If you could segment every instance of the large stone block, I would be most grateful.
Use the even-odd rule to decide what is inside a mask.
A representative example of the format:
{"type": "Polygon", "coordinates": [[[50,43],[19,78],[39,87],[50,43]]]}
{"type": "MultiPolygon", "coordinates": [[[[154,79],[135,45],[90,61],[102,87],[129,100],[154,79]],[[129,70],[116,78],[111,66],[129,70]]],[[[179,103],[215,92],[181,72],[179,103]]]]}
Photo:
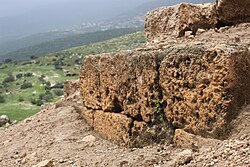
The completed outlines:
{"type": "Polygon", "coordinates": [[[154,40],[158,40],[162,36],[177,36],[179,37],[184,36],[186,31],[191,31],[194,36],[199,28],[204,29],[208,29],[216,27],[218,22],[217,15],[215,9],[215,3],[199,4],[190,4],[184,3],[173,6],[161,7],[150,12],[146,14],[145,23],[145,33],[148,41],[150,42],[154,40]]]}
{"type": "Polygon", "coordinates": [[[222,138],[226,136],[226,128],[228,124],[238,113],[240,107],[249,102],[250,98],[250,54],[247,48],[238,46],[219,45],[214,47],[212,46],[191,45],[191,46],[176,46],[169,50],[164,60],[162,61],[160,69],[160,81],[163,91],[163,99],[167,104],[165,110],[168,121],[173,123],[174,128],[180,128],[192,133],[204,136],[209,136],[217,138],[222,138]]]}
{"type": "Polygon", "coordinates": [[[148,52],[124,51],[114,54],[115,53],[93,56],[89,56],[85,58],[81,72],[80,81],[81,79],[81,90],[85,107],[93,109],[100,109],[106,112],[112,112],[121,113],[125,115],[128,115],[139,121],[154,122],[157,116],[155,110],[152,106],[155,100],[160,98],[159,89],[159,77],[158,68],[163,57],[161,52],[154,51],[148,52]]]}
{"type": "Polygon", "coordinates": [[[141,51],[122,51],[124,52],[106,54],[93,56],[87,56],[83,62],[83,66],[81,70],[80,79],[80,87],[84,104],[89,111],[83,112],[83,116],[91,125],[92,123],[94,129],[108,139],[114,142],[123,145],[140,147],[155,142],[165,142],[166,140],[171,141],[173,137],[173,130],[168,123],[164,121],[163,109],[159,107],[156,109],[156,100],[161,98],[161,90],[159,84],[159,69],[163,56],[162,51],[141,51]]]}
{"type": "Polygon", "coordinates": [[[250,1],[248,0],[217,0],[217,6],[216,6],[218,14],[220,21],[221,22],[232,25],[244,22],[250,22],[250,1]]]}
{"type": "Polygon", "coordinates": [[[186,45],[167,46],[164,50],[132,51],[128,51],[85,57],[80,74],[80,86],[83,102],[86,108],[83,112],[83,116],[96,131],[106,138],[121,145],[140,147],[155,142],[172,141],[173,137],[173,129],[179,128],[198,135],[218,138],[222,138],[226,136],[227,124],[238,114],[239,108],[250,101],[250,55],[249,51],[246,47],[240,46],[204,44],[192,44],[186,45]]]}

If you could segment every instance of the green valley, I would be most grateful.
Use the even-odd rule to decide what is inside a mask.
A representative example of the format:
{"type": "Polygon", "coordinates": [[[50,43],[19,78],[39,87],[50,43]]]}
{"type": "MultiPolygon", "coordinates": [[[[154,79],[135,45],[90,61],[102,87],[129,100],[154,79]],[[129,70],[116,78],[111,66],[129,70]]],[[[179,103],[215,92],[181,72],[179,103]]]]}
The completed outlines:
{"type": "Polygon", "coordinates": [[[120,37],[96,43],[89,42],[87,45],[68,49],[37,58],[33,58],[25,61],[2,63],[0,66],[0,115],[5,114],[9,116],[11,120],[15,120],[20,121],[38,112],[41,105],[59,100],[63,95],[63,86],[65,81],[68,80],[77,79],[82,60],[85,55],[112,52],[125,49],[132,49],[140,46],[145,43],[145,38],[142,30],[134,33],[125,35],[120,37]]]}

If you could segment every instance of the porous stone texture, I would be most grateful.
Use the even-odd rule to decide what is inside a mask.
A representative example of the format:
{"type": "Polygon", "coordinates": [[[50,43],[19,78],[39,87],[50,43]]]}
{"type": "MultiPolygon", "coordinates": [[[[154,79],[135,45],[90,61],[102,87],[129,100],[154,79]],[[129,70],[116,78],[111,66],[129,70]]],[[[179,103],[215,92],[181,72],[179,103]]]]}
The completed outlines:
{"type": "Polygon", "coordinates": [[[80,88],[86,110],[84,110],[82,115],[92,127],[104,137],[118,144],[134,147],[140,147],[155,142],[172,141],[173,135],[173,129],[180,128],[192,133],[207,137],[224,138],[226,135],[229,122],[237,115],[240,107],[249,102],[250,90],[250,55],[248,49],[242,46],[192,44],[194,45],[183,45],[169,46],[163,50],[127,51],[85,57],[80,74],[80,88]]]}
{"type": "Polygon", "coordinates": [[[84,117],[88,117],[85,119],[92,124],[95,130],[110,140],[117,143],[122,143],[128,146],[138,146],[138,147],[155,142],[161,142],[172,141],[173,135],[173,131],[165,121],[163,110],[159,106],[157,109],[155,103],[157,99],[161,99],[161,90],[159,84],[159,65],[163,58],[163,55],[161,51],[142,52],[134,51],[122,51],[124,52],[106,54],[93,56],[88,56],[84,59],[80,77],[80,88],[84,104],[87,109],[92,110],[92,112],[88,111],[83,113],[84,117]]]}
{"type": "Polygon", "coordinates": [[[192,35],[196,35],[196,33],[199,28],[204,29],[216,28],[218,22],[217,15],[215,9],[215,3],[199,4],[192,4],[182,3],[177,5],[173,6],[160,7],[148,13],[147,14],[145,20],[145,33],[148,41],[150,42],[156,40],[162,36],[177,36],[179,37],[184,36],[186,31],[192,31],[192,35]]]}
{"type": "Polygon", "coordinates": [[[219,18],[220,22],[231,25],[246,22],[250,22],[250,1],[248,0],[217,0],[217,3],[216,8],[219,18]]]}
{"type": "Polygon", "coordinates": [[[162,61],[160,69],[160,82],[163,92],[163,99],[167,104],[165,111],[167,119],[176,128],[180,128],[192,133],[207,137],[223,138],[227,136],[226,126],[238,113],[239,108],[249,102],[250,96],[249,91],[250,93],[250,53],[246,47],[225,45],[210,46],[202,45],[184,46],[177,46],[170,48],[164,60],[162,61]]]}

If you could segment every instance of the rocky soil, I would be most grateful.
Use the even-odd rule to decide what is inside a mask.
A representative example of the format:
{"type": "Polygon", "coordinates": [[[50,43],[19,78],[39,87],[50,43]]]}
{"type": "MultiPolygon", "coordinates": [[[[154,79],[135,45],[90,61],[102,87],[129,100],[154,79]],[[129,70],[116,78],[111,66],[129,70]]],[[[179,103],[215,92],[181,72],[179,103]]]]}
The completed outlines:
{"type": "MultiPolygon", "coordinates": [[[[201,141],[206,139],[200,138],[202,146],[196,146],[186,147],[184,142],[182,145],[175,146],[179,139],[175,139],[175,143],[168,146],[164,145],[153,145],[141,148],[130,148],[120,147],[105,140],[98,136],[86,123],[81,117],[79,113],[79,107],[75,107],[74,103],[68,104],[64,102],[45,107],[37,114],[27,119],[22,122],[7,129],[0,129],[0,166],[5,167],[22,166],[26,167],[35,166],[77,167],[86,166],[133,166],[159,167],[184,166],[243,166],[241,167],[250,166],[250,132],[249,128],[250,124],[250,106],[246,106],[241,114],[233,123],[234,129],[228,140],[220,141],[211,139],[207,142],[201,141]]],[[[193,141],[186,141],[187,145],[193,141]]]]}

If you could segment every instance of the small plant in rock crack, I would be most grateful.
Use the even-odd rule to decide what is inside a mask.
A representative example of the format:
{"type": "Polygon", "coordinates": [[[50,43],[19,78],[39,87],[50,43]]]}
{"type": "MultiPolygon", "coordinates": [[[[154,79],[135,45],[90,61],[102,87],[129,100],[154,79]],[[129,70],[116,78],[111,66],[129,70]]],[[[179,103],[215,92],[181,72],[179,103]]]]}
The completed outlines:
{"type": "Polygon", "coordinates": [[[161,99],[157,99],[152,102],[154,102],[154,106],[157,112],[157,113],[159,116],[160,121],[162,121],[162,123],[165,119],[164,109],[163,104],[163,100],[161,99]]]}

